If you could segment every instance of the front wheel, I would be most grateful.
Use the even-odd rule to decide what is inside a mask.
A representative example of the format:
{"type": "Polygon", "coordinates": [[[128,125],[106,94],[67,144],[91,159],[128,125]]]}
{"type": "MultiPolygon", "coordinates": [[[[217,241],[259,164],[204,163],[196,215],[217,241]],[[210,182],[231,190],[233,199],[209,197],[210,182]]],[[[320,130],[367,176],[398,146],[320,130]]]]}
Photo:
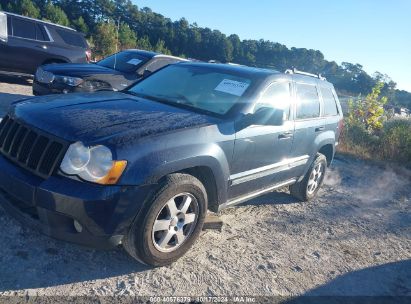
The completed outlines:
{"type": "Polygon", "coordinates": [[[160,188],[151,201],[144,209],[140,216],[135,220],[127,235],[124,237],[123,246],[128,253],[137,260],[145,264],[156,266],[161,266],[171,264],[187,252],[199,235],[202,229],[207,211],[207,196],[205,188],[197,178],[187,174],[173,174],[166,177],[160,188]]]}
{"type": "Polygon", "coordinates": [[[326,171],[327,165],[327,161],[325,156],[321,153],[317,153],[316,157],[310,168],[304,177],[302,181],[296,183],[290,186],[290,194],[295,197],[302,201],[308,201],[314,198],[316,195],[323,182],[326,171]]]}

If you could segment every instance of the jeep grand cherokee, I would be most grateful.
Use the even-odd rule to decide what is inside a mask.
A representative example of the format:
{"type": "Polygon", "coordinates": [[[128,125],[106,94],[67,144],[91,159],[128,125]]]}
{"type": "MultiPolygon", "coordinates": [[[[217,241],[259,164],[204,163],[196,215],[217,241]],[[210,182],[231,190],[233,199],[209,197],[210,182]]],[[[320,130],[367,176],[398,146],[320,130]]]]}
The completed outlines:
{"type": "Polygon", "coordinates": [[[291,194],[304,201],[313,199],[322,183],[327,166],[331,163],[341,128],[342,112],[333,86],[322,78],[304,75],[294,72],[285,73],[239,66],[201,63],[178,63],[159,70],[123,92],[76,93],[69,95],[37,97],[23,100],[12,105],[0,126],[0,191],[2,205],[23,222],[37,227],[50,236],[85,245],[107,248],[122,244],[129,254],[143,263],[154,265],[166,265],[180,257],[188,250],[200,233],[208,210],[217,211],[284,186],[289,186],[291,194]]]}

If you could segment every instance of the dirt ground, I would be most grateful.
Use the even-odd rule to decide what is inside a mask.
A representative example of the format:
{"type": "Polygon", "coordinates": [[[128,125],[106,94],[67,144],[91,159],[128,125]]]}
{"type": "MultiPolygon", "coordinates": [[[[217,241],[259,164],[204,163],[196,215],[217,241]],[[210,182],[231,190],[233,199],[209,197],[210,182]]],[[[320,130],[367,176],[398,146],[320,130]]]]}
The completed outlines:
{"type": "MultiPolygon", "coordinates": [[[[171,266],[154,269],[134,262],[121,248],[111,251],[97,251],[54,240],[23,227],[0,208],[0,295],[20,295],[27,296],[56,295],[75,296],[79,295],[104,296],[138,295],[197,296],[257,295],[295,296],[306,295],[385,296],[411,296],[411,173],[401,168],[393,169],[389,167],[337,156],[318,198],[310,203],[301,203],[290,197],[286,190],[269,194],[246,203],[238,207],[225,210],[220,214],[224,224],[222,232],[209,230],[204,232],[187,255],[171,266]]],[[[24,79],[11,80],[0,77],[0,112],[6,108],[7,103],[31,92],[30,80],[24,79]]]]}

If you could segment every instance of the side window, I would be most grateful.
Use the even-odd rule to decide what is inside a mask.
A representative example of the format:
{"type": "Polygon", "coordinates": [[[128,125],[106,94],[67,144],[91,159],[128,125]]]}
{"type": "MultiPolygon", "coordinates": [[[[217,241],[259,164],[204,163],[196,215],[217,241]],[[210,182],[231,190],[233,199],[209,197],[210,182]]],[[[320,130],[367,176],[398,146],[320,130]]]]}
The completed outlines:
{"type": "Polygon", "coordinates": [[[306,84],[296,83],[297,108],[296,113],[296,119],[300,119],[315,118],[320,116],[320,102],[316,86],[306,84]]]}
{"type": "Polygon", "coordinates": [[[320,88],[321,93],[323,100],[324,107],[323,111],[323,115],[326,116],[331,116],[338,115],[338,110],[335,98],[330,88],[320,88]]]}
{"type": "Polygon", "coordinates": [[[31,21],[22,19],[20,18],[13,17],[13,36],[23,38],[31,39],[35,40],[36,38],[36,30],[35,23],[31,21]]]}
{"type": "Polygon", "coordinates": [[[49,41],[49,39],[44,27],[44,26],[38,23],[36,25],[36,39],[40,41],[49,41]]]}
{"type": "Polygon", "coordinates": [[[58,28],[56,28],[56,31],[65,43],[69,45],[74,46],[85,48],[87,47],[87,44],[82,34],[79,33],[71,30],[67,30],[58,28]]]}
{"type": "Polygon", "coordinates": [[[176,62],[175,60],[167,59],[154,59],[154,61],[148,64],[145,69],[151,72],[154,72],[159,69],[169,64],[175,63],[176,62]]]}
{"type": "Polygon", "coordinates": [[[263,107],[271,107],[276,109],[280,109],[284,110],[285,120],[288,120],[290,112],[291,97],[290,84],[289,82],[279,82],[271,84],[261,97],[254,108],[254,112],[263,107]]]}

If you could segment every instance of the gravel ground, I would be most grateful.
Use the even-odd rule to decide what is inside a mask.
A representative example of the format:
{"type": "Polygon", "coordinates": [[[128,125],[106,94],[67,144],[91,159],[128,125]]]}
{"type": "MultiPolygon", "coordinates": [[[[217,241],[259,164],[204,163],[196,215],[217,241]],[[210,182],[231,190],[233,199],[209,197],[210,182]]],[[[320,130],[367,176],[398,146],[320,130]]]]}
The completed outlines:
{"type": "MultiPolygon", "coordinates": [[[[81,295],[101,296],[140,295],[196,296],[259,295],[293,296],[304,295],[372,295],[411,296],[411,173],[404,169],[372,164],[339,156],[327,176],[324,186],[317,199],[310,203],[301,203],[291,198],[286,190],[269,194],[235,208],[227,209],[220,214],[224,224],[222,232],[209,230],[204,232],[187,255],[171,266],[153,269],[134,262],[121,248],[111,251],[98,251],[56,241],[23,227],[0,208],[0,295],[21,295],[25,296],[54,295],[76,296],[81,295]]],[[[0,79],[0,99],[2,103],[18,98],[17,94],[28,95],[31,90],[26,80],[13,80],[14,84],[6,84],[0,79]]]]}

